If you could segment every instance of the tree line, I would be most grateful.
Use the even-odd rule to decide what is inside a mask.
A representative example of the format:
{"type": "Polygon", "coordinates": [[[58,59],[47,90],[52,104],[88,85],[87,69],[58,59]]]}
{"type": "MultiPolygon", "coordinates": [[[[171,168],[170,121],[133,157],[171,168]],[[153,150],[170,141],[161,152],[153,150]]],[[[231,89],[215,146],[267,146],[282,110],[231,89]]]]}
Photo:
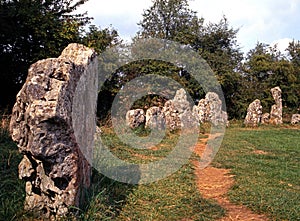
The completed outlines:
{"type": "MultiPolygon", "coordinates": [[[[271,46],[258,42],[255,48],[244,55],[237,41],[237,34],[239,30],[231,27],[225,15],[218,23],[206,23],[204,18],[199,18],[196,12],[190,8],[188,0],[154,0],[152,6],[142,12],[142,20],[138,23],[139,30],[131,41],[135,42],[144,38],[157,38],[175,41],[188,46],[206,60],[217,77],[224,93],[229,117],[239,119],[245,116],[248,104],[257,98],[261,99],[266,112],[270,109],[273,101],[270,92],[270,88],[280,86],[283,92],[283,106],[290,113],[299,112],[300,104],[300,42],[296,40],[290,43],[284,54],[275,46],[271,46]]],[[[92,18],[85,14],[74,14],[75,10],[88,0],[45,0],[41,1],[29,0],[1,0],[0,11],[0,60],[1,64],[0,81],[0,108],[10,107],[15,101],[15,97],[26,78],[28,67],[37,60],[52,57],[57,57],[70,42],[78,42],[93,48],[100,53],[106,49],[122,43],[117,31],[112,27],[102,29],[90,24],[92,18]]],[[[158,74],[171,77],[182,85],[189,93],[195,102],[204,97],[204,91],[191,75],[183,68],[165,62],[152,60],[143,60],[132,62],[114,71],[114,75],[106,81],[99,94],[98,117],[106,116],[116,95],[123,85],[138,76],[150,74],[158,74]]],[[[158,105],[164,101],[163,97],[148,95],[134,105],[139,106],[143,105],[148,107],[152,104],[158,105]]]]}

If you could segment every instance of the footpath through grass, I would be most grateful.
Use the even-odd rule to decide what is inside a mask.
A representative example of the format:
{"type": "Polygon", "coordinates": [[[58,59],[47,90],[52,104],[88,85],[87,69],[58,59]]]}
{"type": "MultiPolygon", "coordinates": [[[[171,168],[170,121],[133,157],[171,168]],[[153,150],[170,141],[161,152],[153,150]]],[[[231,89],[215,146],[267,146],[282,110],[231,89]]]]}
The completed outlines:
{"type": "Polygon", "coordinates": [[[235,184],[229,193],[230,200],[238,204],[243,204],[255,211],[259,213],[264,213],[269,216],[272,220],[300,220],[300,129],[295,128],[273,127],[264,127],[259,129],[231,128],[227,129],[222,146],[215,159],[213,164],[218,167],[229,168],[235,176],[235,184]]]}
{"type": "MultiPolygon", "coordinates": [[[[230,169],[235,176],[235,184],[229,193],[230,199],[235,203],[244,205],[259,213],[265,213],[273,220],[299,220],[300,214],[300,184],[299,180],[300,168],[300,129],[279,127],[267,127],[256,129],[249,129],[237,127],[232,127],[227,129],[223,143],[213,163],[214,166],[230,169]]],[[[224,210],[214,202],[203,199],[197,189],[192,163],[184,166],[178,171],[172,175],[155,183],[144,185],[132,185],[116,182],[105,177],[95,171],[93,177],[93,183],[89,193],[89,204],[82,209],[73,208],[79,212],[76,218],[69,217],[65,220],[188,220],[216,220],[224,215],[224,210]]],[[[25,184],[18,179],[18,165],[21,159],[16,146],[10,139],[6,130],[0,129],[0,136],[0,220],[32,220],[32,215],[22,211],[25,194],[25,184]]],[[[122,159],[129,158],[131,162],[146,163],[160,159],[167,155],[172,149],[177,140],[177,135],[169,133],[163,141],[156,149],[148,150],[134,150],[120,142],[114,133],[110,130],[104,130],[103,138],[114,154],[122,159]]]]}
{"type": "MultiPolygon", "coordinates": [[[[192,163],[190,160],[189,164],[183,166],[175,173],[155,183],[140,185],[130,185],[112,181],[110,180],[109,192],[102,193],[102,198],[107,197],[103,202],[108,202],[112,200],[116,202],[111,196],[112,191],[124,196],[119,200],[118,204],[112,204],[110,208],[101,203],[95,204],[93,203],[88,207],[83,216],[83,220],[98,220],[102,214],[98,209],[105,208],[111,211],[112,216],[105,217],[106,219],[123,220],[201,220],[214,220],[224,215],[224,210],[214,202],[202,198],[197,188],[192,163]]],[[[146,150],[144,149],[134,149],[122,143],[111,129],[103,129],[104,133],[102,137],[105,144],[110,147],[112,152],[121,159],[137,163],[148,163],[154,160],[158,160],[166,156],[176,144],[179,136],[175,133],[168,133],[163,141],[153,149],[146,150]]],[[[101,190],[101,181],[99,184],[101,190]]],[[[144,134],[139,132],[142,136],[144,134]]]]}

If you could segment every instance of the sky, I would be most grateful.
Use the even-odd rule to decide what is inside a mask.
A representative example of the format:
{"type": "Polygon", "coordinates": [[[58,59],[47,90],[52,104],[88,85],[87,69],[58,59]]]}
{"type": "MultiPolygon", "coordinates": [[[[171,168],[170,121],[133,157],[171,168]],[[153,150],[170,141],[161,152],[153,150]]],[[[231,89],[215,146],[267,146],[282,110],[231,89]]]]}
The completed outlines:
{"type": "MultiPolygon", "coordinates": [[[[228,20],[230,26],[235,29],[239,29],[237,36],[237,40],[241,50],[245,53],[254,48],[257,42],[265,43],[271,45],[277,44],[279,49],[282,51],[288,46],[288,42],[294,39],[300,40],[300,0],[205,0],[190,0],[189,3],[191,9],[197,12],[198,17],[203,17],[207,23],[210,22],[216,23],[225,15],[228,20]]],[[[94,18],[92,23],[103,28],[111,26],[117,30],[121,38],[127,41],[133,37],[139,29],[137,23],[142,20],[142,14],[144,10],[149,9],[152,4],[152,0],[89,0],[76,11],[79,12],[87,12],[89,16],[94,18]]]]}

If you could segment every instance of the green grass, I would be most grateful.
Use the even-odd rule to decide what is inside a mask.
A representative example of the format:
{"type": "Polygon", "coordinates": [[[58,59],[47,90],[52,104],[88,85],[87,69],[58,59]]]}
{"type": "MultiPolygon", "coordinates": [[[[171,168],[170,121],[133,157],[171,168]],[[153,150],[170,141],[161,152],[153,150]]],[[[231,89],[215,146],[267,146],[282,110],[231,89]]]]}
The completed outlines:
{"type": "Polygon", "coordinates": [[[18,153],[18,149],[16,145],[11,140],[6,129],[0,128],[0,220],[13,220],[17,218],[15,217],[20,217],[23,212],[22,210],[25,197],[25,187],[24,182],[18,179],[18,165],[22,158],[22,156],[18,153]]]}
{"type": "MultiPolygon", "coordinates": [[[[199,220],[214,220],[224,215],[224,210],[218,205],[215,202],[203,199],[197,189],[195,179],[192,163],[183,166],[180,170],[168,177],[157,182],[145,185],[134,185],[126,184],[114,181],[94,171],[92,179],[92,185],[88,193],[88,203],[82,208],[70,208],[77,213],[77,217],[69,216],[63,220],[80,220],[84,221],[101,220],[180,220],[184,219],[199,220]]],[[[11,141],[6,130],[2,130],[0,135],[1,159],[1,177],[0,220],[32,220],[34,215],[22,210],[25,196],[25,187],[24,183],[18,179],[18,165],[22,157],[18,152],[16,145],[11,141]]],[[[169,133],[156,150],[142,150],[138,149],[133,152],[131,148],[121,143],[112,131],[109,129],[104,132],[103,138],[107,144],[111,144],[112,151],[117,155],[123,158],[130,158],[134,162],[149,162],[153,160],[162,158],[168,154],[172,149],[178,138],[177,133],[169,133]]],[[[142,131],[137,131],[142,137],[143,135],[142,131]]]]}
{"type": "Polygon", "coordinates": [[[229,194],[231,201],[238,204],[243,204],[255,211],[259,213],[265,213],[274,220],[300,220],[300,208],[299,204],[300,200],[300,128],[271,127],[269,126],[256,129],[231,128],[227,130],[222,145],[214,162],[214,165],[231,169],[235,177],[236,182],[229,194]]]}
{"type": "MultiPolygon", "coordinates": [[[[224,210],[214,202],[203,199],[197,189],[196,185],[193,167],[191,162],[182,167],[175,173],[157,182],[143,185],[129,185],[111,181],[111,190],[117,187],[122,193],[123,197],[119,205],[113,209],[114,213],[113,219],[118,220],[180,220],[184,219],[199,220],[214,220],[224,215],[224,210]]],[[[166,138],[159,144],[155,150],[135,149],[129,147],[121,142],[111,129],[107,129],[103,128],[103,133],[102,138],[105,144],[110,147],[112,152],[121,159],[137,163],[147,163],[153,161],[153,159],[158,160],[164,157],[170,152],[177,141],[178,137],[178,133],[167,133],[166,138]]],[[[98,211],[98,207],[104,207],[100,204],[94,204],[85,210],[85,216],[94,217],[97,213],[91,211],[98,211]]],[[[139,130],[139,135],[143,135],[139,130]]],[[[109,220],[111,217],[107,217],[109,220]]],[[[94,218],[89,219],[94,220],[94,218]]]]}
{"type": "MultiPolygon", "coordinates": [[[[229,192],[230,200],[238,204],[243,204],[259,213],[265,213],[273,220],[299,220],[300,214],[300,176],[300,129],[287,127],[261,127],[257,129],[249,129],[234,125],[227,129],[223,143],[213,163],[215,167],[230,168],[235,177],[235,184],[229,192]]],[[[76,218],[68,217],[64,220],[92,221],[97,220],[181,220],[185,219],[196,220],[214,220],[223,216],[225,212],[216,202],[203,199],[197,189],[195,182],[194,170],[191,161],[195,158],[194,154],[188,164],[183,166],[175,173],[157,182],[144,185],[131,185],[114,181],[94,171],[92,179],[92,185],[88,193],[88,202],[82,209],[72,208],[78,214],[76,218]]],[[[6,129],[0,129],[0,220],[32,220],[32,214],[22,211],[25,194],[25,187],[24,182],[18,179],[18,165],[22,157],[16,146],[9,137],[6,129]]],[[[178,139],[178,133],[167,133],[166,137],[156,148],[151,150],[131,148],[120,141],[111,129],[104,129],[102,138],[114,154],[122,159],[137,163],[148,163],[162,158],[169,154],[178,139]]],[[[135,131],[140,136],[147,135],[147,131],[135,131]]]]}

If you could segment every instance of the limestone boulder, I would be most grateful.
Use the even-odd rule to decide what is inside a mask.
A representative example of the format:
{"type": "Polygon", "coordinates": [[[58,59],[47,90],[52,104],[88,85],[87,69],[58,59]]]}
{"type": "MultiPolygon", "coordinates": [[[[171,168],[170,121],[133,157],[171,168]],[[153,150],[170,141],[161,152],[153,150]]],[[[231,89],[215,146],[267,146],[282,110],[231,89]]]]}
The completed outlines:
{"type": "Polygon", "coordinates": [[[262,114],[261,120],[261,124],[269,124],[270,118],[270,114],[269,113],[266,113],[262,114]]]}
{"type": "Polygon", "coordinates": [[[270,118],[269,122],[276,125],[281,124],[283,123],[282,118],[282,98],[281,96],[282,92],[280,88],[281,87],[276,87],[271,89],[271,92],[275,102],[275,104],[271,107],[270,118]]]}
{"type": "Polygon", "coordinates": [[[292,115],[291,124],[299,124],[300,122],[300,114],[294,114],[292,115]]]}
{"type": "Polygon", "coordinates": [[[145,114],[143,109],[135,109],[133,110],[129,110],[126,115],[126,123],[129,127],[133,129],[145,124],[145,120],[146,120],[145,114]]]}
{"type": "Polygon", "coordinates": [[[197,124],[198,126],[197,120],[194,115],[191,108],[190,102],[188,101],[186,92],[184,89],[181,89],[177,90],[175,95],[173,99],[166,102],[163,108],[163,112],[165,116],[165,120],[166,126],[171,131],[183,128],[188,128],[192,129],[196,127],[197,124]]]}
{"type": "Polygon", "coordinates": [[[165,104],[163,108],[163,112],[165,117],[165,120],[166,128],[170,130],[171,131],[173,131],[181,128],[181,120],[179,114],[179,112],[175,106],[174,102],[172,100],[168,100],[165,104]]]}
{"type": "Polygon", "coordinates": [[[213,92],[208,92],[205,97],[205,99],[201,99],[198,104],[198,105],[193,107],[193,114],[196,116],[200,123],[209,122],[213,124],[213,125],[217,125],[224,124],[229,125],[228,117],[227,112],[222,110],[222,102],[219,97],[217,93],[213,92]]]}
{"type": "Polygon", "coordinates": [[[150,107],[146,112],[146,120],[145,127],[147,128],[151,128],[160,130],[164,130],[165,128],[165,116],[163,112],[162,108],[154,106],[155,107],[150,107]]]}
{"type": "Polygon", "coordinates": [[[212,123],[214,125],[219,125],[219,124],[224,122],[225,120],[226,119],[222,119],[223,114],[222,111],[222,102],[217,94],[213,92],[208,92],[205,97],[205,98],[207,101],[207,113],[208,117],[207,121],[212,123]]]}
{"type": "Polygon", "coordinates": [[[194,105],[193,109],[193,113],[194,115],[200,123],[203,123],[208,121],[209,117],[209,114],[210,116],[208,109],[207,111],[208,107],[208,103],[206,99],[201,99],[198,103],[198,105],[194,105]]]}
{"type": "Polygon", "coordinates": [[[262,107],[261,103],[259,99],[254,100],[249,106],[247,110],[247,114],[245,120],[244,119],[244,124],[247,126],[253,127],[257,127],[259,124],[261,120],[262,114],[262,107]]]}
{"type": "Polygon", "coordinates": [[[16,98],[16,102],[13,108],[10,126],[11,137],[17,144],[23,157],[19,167],[19,177],[26,182],[25,210],[38,211],[43,218],[55,220],[69,212],[69,208],[73,206],[78,207],[83,203],[85,190],[90,184],[91,168],[87,158],[91,157],[85,153],[92,153],[94,135],[96,126],[95,121],[95,110],[97,99],[97,81],[98,77],[97,68],[97,59],[94,51],[82,45],[76,44],[70,44],[58,58],[51,58],[39,61],[32,65],[29,69],[26,81],[16,98]]]}

